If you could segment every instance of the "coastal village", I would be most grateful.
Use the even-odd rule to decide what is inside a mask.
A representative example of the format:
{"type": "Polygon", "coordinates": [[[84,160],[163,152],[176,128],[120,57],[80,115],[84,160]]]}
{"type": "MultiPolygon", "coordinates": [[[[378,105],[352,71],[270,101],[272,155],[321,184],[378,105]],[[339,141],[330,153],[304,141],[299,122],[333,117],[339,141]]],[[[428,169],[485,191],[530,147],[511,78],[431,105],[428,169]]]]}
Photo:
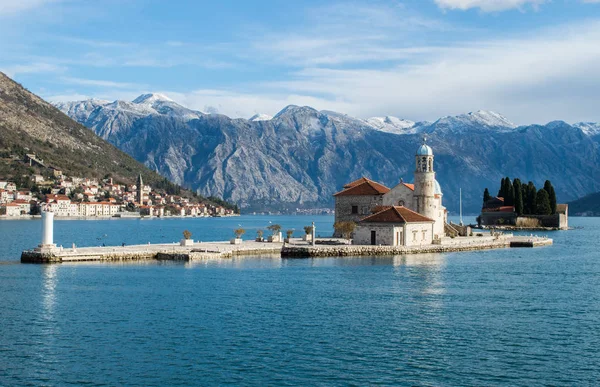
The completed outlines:
{"type": "Polygon", "coordinates": [[[40,214],[42,208],[53,213],[58,218],[96,218],[119,217],[215,217],[235,215],[235,211],[221,206],[202,203],[196,203],[189,198],[178,195],[170,195],[163,191],[153,189],[150,185],[144,184],[142,176],[138,176],[136,184],[119,184],[110,177],[101,179],[67,176],[59,168],[47,167],[35,154],[26,154],[25,161],[29,166],[43,167],[46,175],[34,173],[28,176],[31,188],[23,189],[14,182],[0,179],[0,219],[10,219],[29,218],[40,214]]]}

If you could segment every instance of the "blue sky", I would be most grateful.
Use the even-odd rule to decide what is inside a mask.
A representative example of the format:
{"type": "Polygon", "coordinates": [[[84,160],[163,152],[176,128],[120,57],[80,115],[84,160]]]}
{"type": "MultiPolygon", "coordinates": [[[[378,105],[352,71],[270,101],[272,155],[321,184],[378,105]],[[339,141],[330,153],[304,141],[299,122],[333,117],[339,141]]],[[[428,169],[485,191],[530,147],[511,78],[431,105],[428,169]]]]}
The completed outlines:
{"type": "Polygon", "coordinates": [[[94,98],[130,100],[145,92],[160,92],[191,108],[222,113],[235,117],[247,117],[259,112],[273,115],[288,104],[308,105],[361,117],[392,115],[414,120],[428,120],[482,109],[500,112],[518,124],[543,123],[560,118],[569,122],[600,120],[600,0],[425,0],[340,2],[336,1],[272,1],[47,0],[0,0],[0,69],[47,100],[60,101],[94,98]]]}

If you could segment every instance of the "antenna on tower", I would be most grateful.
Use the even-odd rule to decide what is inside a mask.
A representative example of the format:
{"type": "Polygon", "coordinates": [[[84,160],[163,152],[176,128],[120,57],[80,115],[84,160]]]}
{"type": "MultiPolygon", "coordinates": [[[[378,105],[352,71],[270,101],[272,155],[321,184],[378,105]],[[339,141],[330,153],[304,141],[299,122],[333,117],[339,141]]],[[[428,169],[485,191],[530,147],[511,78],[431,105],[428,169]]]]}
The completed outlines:
{"type": "Polygon", "coordinates": [[[460,221],[460,225],[463,226],[462,208],[462,188],[459,188],[459,207],[460,221]]]}

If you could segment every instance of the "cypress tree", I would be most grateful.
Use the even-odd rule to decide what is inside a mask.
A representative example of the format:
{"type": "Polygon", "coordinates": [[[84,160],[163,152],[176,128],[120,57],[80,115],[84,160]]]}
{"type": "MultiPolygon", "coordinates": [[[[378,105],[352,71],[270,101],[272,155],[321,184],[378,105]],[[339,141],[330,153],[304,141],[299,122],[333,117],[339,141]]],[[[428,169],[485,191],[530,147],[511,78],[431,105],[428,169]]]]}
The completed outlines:
{"type": "Polygon", "coordinates": [[[536,199],[536,203],[537,209],[536,214],[539,215],[550,215],[551,213],[551,209],[549,196],[548,192],[544,189],[542,188],[537,192],[536,199]]]}
{"type": "Polygon", "coordinates": [[[515,211],[518,215],[522,215],[524,210],[523,194],[522,189],[522,185],[521,181],[517,178],[515,178],[513,182],[513,190],[515,194],[515,211]]]}
{"type": "Polygon", "coordinates": [[[532,214],[530,215],[536,214],[537,210],[536,198],[537,194],[537,190],[533,182],[530,181],[528,184],[527,191],[527,200],[528,214],[532,214]]]}
{"type": "Polygon", "coordinates": [[[490,192],[489,194],[488,188],[485,188],[483,196],[483,202],[484,206],[485,204],[491,197],[490,192]]]}
{"type": "Polygon", "coordinates": [[[515,198],[515,194],[512,183],[511,184],[510,179],[507,178],[507,183],[506,194],[504,204],[507,206],[514,206],[515,198]]]}
{"type": "Polygon", "coordinates": [[[529,213],[528,200],[527,202],[528,196],[528,192],[529,192],[527,184],[522,184],[522,188],[521,189],[522,193],[523,205],[523,214],[529,214],[530,212],[529,213]]]}
{"type": "Polygon", "coordinates": [[[506,179],[502,178],[499,191],[497,197],[504,197],[505,181],[505,180],[506,179]]]}
{"type": "Polygon", "coordinates": [[[556,194],[554,188],[552,184],[549,180],[546,180],[544,186],[544,190],[548,193],[549,197],[551,210],[551,214],[555,214],[557,205],[556,194]]]}

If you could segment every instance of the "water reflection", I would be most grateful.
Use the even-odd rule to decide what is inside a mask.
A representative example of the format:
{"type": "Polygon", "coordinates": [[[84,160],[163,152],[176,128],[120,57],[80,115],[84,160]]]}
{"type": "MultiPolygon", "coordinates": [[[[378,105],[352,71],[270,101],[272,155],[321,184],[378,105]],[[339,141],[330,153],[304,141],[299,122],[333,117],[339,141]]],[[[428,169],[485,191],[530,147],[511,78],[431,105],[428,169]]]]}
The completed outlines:
{"type": "Polygon", "coordinates": [[[56,289],[58,281],[57,271],[59,266],[52,264],[43,266],[43,275],[42,279],[43,283],[42,292],[42,308],[43,312],[42,316],[45,321],[55,321],[56,295],[56,289]]]}
{"type": "Polygon", "coordinates": [[[446,255],[442,254],[413,254],[413,255],[394,256],[395,274],[400,281],[412,280],[415,289],[418,293],[419,303],[424,309],[423,310],[439,309],[443,308],[443,296],[446,292],[443,274],[446,264],[446,255]]]}
{"type": "Polygon", "coordinates": [[[410,255],[402,255],[393,257],[393,262],[394,266],[434,266],[440,267],[446,264],[445,254],[412,254],[410,255]]]}
{"type": "Polygon", "coordinates": [[[279,254],[265,254],[249,257],[216,258],[197,259],[185,262],[185,268],[221,268],[244,269],[255,269],[259,268],[262,269],[268,268],[277,269],[284,267],[283,261],[279,254]]]}

